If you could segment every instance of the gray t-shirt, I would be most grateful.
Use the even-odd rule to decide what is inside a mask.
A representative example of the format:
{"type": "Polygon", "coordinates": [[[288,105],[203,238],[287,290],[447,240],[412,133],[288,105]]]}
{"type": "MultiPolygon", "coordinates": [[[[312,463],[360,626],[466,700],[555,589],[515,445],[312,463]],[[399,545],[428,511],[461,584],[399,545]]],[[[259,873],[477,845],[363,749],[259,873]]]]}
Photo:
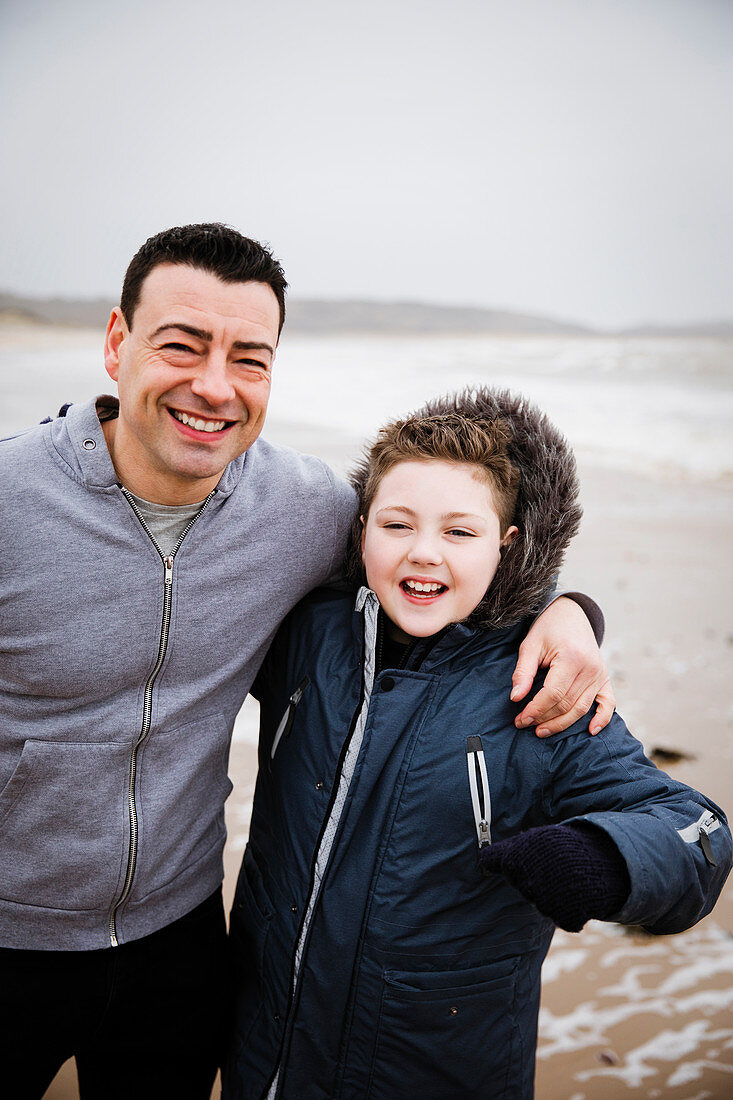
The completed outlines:
{"type": "Polygon", "coordinates": [[[187,525],[200,509],[203,501],[177,506],[171,506],[147,501],[126,490],[134,500],[160,550],[164,556],[170,555],[176,547],[180,537],[187,525]]]}

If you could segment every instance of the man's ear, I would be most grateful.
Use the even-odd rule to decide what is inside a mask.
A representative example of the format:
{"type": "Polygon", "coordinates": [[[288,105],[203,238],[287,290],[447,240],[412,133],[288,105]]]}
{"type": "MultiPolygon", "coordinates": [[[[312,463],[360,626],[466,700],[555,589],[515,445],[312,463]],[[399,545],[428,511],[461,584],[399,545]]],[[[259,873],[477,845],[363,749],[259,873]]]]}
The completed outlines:
{"type": "Polygon", "coordinates": [[[120,307],[115,307],[111,313],[106,332],[104,351],[105,370],[113,380],[118,381],[120,358],[119,354],[122,343],[130,333],[120,307]]]}

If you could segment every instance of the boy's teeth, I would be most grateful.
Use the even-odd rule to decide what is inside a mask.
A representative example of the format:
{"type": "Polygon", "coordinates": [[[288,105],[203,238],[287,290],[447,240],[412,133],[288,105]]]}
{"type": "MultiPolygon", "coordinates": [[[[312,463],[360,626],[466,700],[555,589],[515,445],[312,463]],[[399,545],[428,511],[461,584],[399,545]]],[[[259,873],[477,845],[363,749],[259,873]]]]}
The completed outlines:
{"type": "Polygon", "coordinates": [[[210,432],[214,432],[222,430],[226,424],[225,420],[210,421],[191,417],[187,414],[176,410],[172,410],[174,416],[181,422],[199,431],[210,432]]]}
{"type": "Polygon", "coordinates": [[[405,584],[410,589],[419,592],[434,592],[445,586],[443,586],[434,582],[421,582],[410,580],[406,580],[405,584]]]}

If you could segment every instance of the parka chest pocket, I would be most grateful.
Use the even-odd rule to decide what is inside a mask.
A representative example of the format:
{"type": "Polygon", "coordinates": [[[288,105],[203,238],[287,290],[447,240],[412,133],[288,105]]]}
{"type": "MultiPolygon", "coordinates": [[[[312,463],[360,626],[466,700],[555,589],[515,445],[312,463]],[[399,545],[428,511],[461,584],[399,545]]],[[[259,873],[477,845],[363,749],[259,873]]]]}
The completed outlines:
{"type": "Polygon", "coordinates": [[[270,752],[270,763],[274,758],[282,740],[289,736],[294,722],[297,708],[309,683],[309,677],[305,676],[290,696],[287,705],[275,733],[270,752]]]}

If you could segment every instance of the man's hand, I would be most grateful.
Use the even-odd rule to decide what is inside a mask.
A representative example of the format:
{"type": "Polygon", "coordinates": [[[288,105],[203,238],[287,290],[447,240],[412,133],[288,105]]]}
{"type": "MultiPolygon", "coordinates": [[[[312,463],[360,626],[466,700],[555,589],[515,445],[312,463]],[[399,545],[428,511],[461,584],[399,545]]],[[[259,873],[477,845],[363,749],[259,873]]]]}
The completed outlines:
{"type": "Polygon", "coordinates": [[[590,734],[596,734],[608,724],[615,708],[615,700],[608,673],[589,622],[582,608],[572,600],[560,596],[539,616],[520,647],[517,665],[513,674],[512,701],[519,701],[526,696],[540,667],[549,669],[544,686],[517,717],[514,723],[520,728],[537,725],[537,735],[543,737],[564,730],[587,713],[595,700],[599,704],[589,727],[590,734]]]}

